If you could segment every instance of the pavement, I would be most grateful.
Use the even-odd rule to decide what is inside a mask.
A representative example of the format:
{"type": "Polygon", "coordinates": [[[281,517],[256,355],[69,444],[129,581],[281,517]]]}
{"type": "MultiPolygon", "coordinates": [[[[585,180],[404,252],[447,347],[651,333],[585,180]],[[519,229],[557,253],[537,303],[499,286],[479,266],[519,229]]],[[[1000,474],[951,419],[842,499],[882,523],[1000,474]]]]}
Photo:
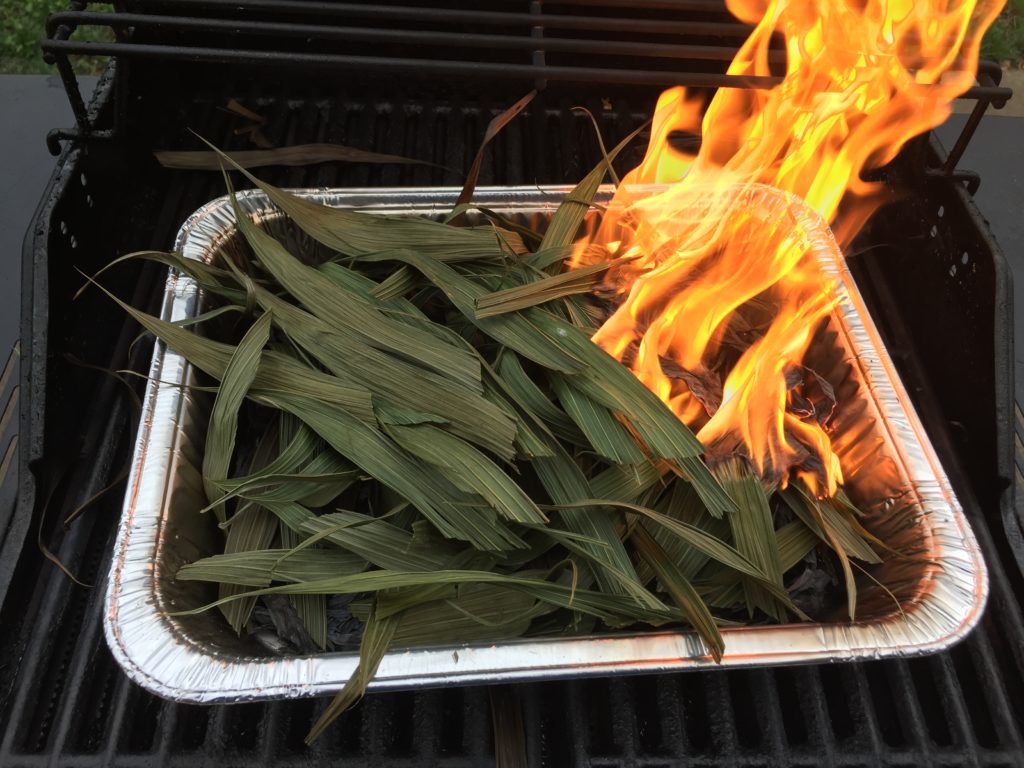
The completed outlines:
{"type": "MultiPolygon", "coordinates": [[[[1024,117],[1024,69],[1004,69],[1000,85],[1011,88],[1015,94],[1001,110],[993,110],[989,113],[998,114],[1004,117],[1024,117]]],[[[954,112],[965,114],[973,110],[974,102],[970,100],[959,100],[954,103],[954,112]]]]}
{"type": "MultiPolygon", "coordinates": [[[[66,128],[73,125],[73,115],[62,85],[57,75],[0,75],[0,133],[0,272],[0,365],[17,339],[20,321],[20,270],[23,239],[55,166],[55,160],[48,151],[45,142],[48,131],[53,128],[66,128]]],[[[79,77],[83,93],[87,100],[97,81],[97,77],[79,77]]]]}

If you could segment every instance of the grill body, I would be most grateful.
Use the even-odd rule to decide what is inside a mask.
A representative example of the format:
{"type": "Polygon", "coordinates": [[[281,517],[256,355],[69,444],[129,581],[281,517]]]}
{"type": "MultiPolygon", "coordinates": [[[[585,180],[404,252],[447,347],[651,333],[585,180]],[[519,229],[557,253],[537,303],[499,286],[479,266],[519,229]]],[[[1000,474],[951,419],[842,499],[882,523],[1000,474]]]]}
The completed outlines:
{"type": "MultiPolygon", "coordinates": [[[[320,701],[200,707],[164,702],[125,679],[102,641],[103,589],[76,586],[44,557],[35,542],[35,532],[81,581],[96,585],[107,571],[121,499],[117,481],[130,450],[136,406],[121,383],[70,358],[105,368],[145,370],[151,350],[114,305],[93,291],[71,301],[86,274],[131,250],[167,247],[184,216],[223,191],[218,174],[161,170],[151,156],[152,149],[192,147],[189,128],[227,148],[245,145],[224,105],[232,97],[266,117],[263,132],[277,145],[322,141],[420,158],[460,170],[468,167],[488,121],[535,83],[467,78],[413,84],[390,76],[317,75],[313,68],[275,72],[200,61],[129,57],[104,78],[78,140],[66,144],[25,249],[21,440],[21,492],[17,512],[4,521],[0,571],[0,723],[0,766],[316,765],[473,766],[494,764],[488,689],[476,687],[371,695],[310,749],[301,740],[324,704],[320,701]],[[60,521],[93,496],[87,512],[66,532],[60,521]]],[[[950,652],[921,659],[791,668],[701,672],[519,685],[505,691],[520,707],[531,766],[1024,766],[1024,582],[1004,525],[1011,465],[1008,270],[962,183],[942,172],[943,154],[925,138],[914,142],[882,174],[896,194],[848,253],[849,263],[982,546],[991,577],[990,603],[978,629],[950,652]]],[[[593,112],[608,144],[644,122],[658,88],[594,85],[550,87],[496,139],[482,167],[482,184],[574,183],[599,160],[590,119],[570,110],[581,103],[593,112]]],[[[439,186],[459,182],[440,167],[331,165],[261,171],[271,183],[292,187],[439,186]]],[[[109,272],[104,283],[148,312],[157,309],[165,276],[158,267],[131,265],[109,272]]],[[[643,141],[621,164],[636,164],[643,141]]]]}

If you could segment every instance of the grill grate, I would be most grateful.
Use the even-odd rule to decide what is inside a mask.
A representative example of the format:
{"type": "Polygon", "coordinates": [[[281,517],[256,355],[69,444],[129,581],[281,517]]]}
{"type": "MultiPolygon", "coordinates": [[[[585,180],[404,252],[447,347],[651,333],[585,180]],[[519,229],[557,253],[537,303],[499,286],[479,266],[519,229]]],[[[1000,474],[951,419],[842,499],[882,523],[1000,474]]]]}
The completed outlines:
{"type": "MultiPolygon", "coordinates": [[[[771,76],[729,75],[726,68],[752,27],[738,22],[720,0],[492,0],[482,11],[457,0],[388,0],[384,2],[328,2],[324,0],[131,0],[114,4],[113,10],[89,10],[89,6],[108,7],[85,0],[72,0],[70,10],[51,15],[42,47],[46,58],[59,69],[78,122],[78,136],[109,138],[123,128],[120,118],[113,129],[101,131],[90,120],[76,83],[69,56],[114,56],[127,71],[136,62],[162,61],[177,66],[196,63],[225,65],[263,76],[283,71],[345,78],[387,76],[416,80],[433,89],[439,81],[511,81],[539,88],[585,84],[604,89],[669,86],[766,88],[777,84],[786,67],[781,38],[769,57],[771,76]],[[84,26],[106,28],[110,41],[83,40],[77,31],[84,26]]],[[[979,101],[979,108],[951,155],[947,171],[952,171],[989,102],[1001,108],[1011,92],[998,86],[1002,71],[995,66],[981,70],[980,83],[965,95],[979,101]]],[[[117,116],[123,119],[124,96],[117,116]]],[[[56,152],[59,133],[51,141],[56,152]]]]}
{"type": "MultiPolygon", "coordinates": [[[[695,86],[770,85],[774,79],[726,77],[724,68],[751,27],[737,22],[719,0],[693,0],[681,3],[646,2],[642,3],[516,0],[488,3],[483,11],[458,2],[410,3],[323,2],[316,0],[136,0],[113,12],[73,10],[51,16],[44,50],[50,54],[79,53],[196,61],[238,62],[304,67],[314,64],[322,68],[429,75],[488,76],[534,80],[661,85],[683,82],[695,86]],[[114,30],[116,42],[102,43],[74,39],[78,26],[101,26],[114,30]]],[[[775,61],[784,64],[781,50],[775,61]]]]}
{"type": "MultiPolygon", "coordinates": [[[[924,659],[528,684],[512,689],[522,708],[531,766],[954,766],[1024,766],[1024,629],[1020,598],[1024,590],[998,525],[998,482],[990,462],[994,416],[988,399],[995,367],[983,341],[994,333],[984,298],[995,268],[967,208],[966,196],[946,179],[924,177],[911,154],[893,173],[918,189],[879,219],[852,262],[981,541],[991,571],[992,595],[982,625],[950,653],[924,659]],[[951,353],[919,359],[919,322],[939,334],[956,325],[977,347],[978,362],[969,370],[950,375],[951,353]],[[942,288],[932,297],[943,310],[925,319],[892,311],[892,286],[917,286],[924,275],[942,288]],[[975,276],[942,283],[948,268],[935,254],[970,252],[975,276]],[[948,410],[966,390],[979,402],[962,412],[948,410]],[[949,413],[977,443],[963,443],[949,413]]],[[[248,83],[185,98],[169,84],[137,99],[133,121],[160,129],[149,142],[66,150],[38,238],[50,253],[28,280],[49,281],[48,351],[38,339],[28,355],[48,355],[45,441],[36,451],[45,540],[82,581],[103,583],[120,508],[119,488],[102,498],[65,534],[58,521],[117,477],[128,454],[133,406],[121,387],[102,374],[73,366],[63,353],[106,367],[144,370],[149,352],[113,305],[93,293],[72,304],[68,299],[81,283],[72,266],[88,271],[133,248],[166,247],[183,217],[222,190],[218,175],[159,170],[148,156],[150,148],[195,146],[188,127],[227,146],[240,145],[232,118],[220,108],[233,95],[268,118],[266,133],[278,144],[329,140],[371,150],[421,157],[465,169],[489,118],[518,95],[511,92],[458,100],[396,93],[339,100],[313,92],[281,99],[248,83]],[[99,222],[122,222],[114,232],[99,222]]],[[[488,692],[482,687],[371,695],[308,751],[301,740],[323,705],[321,700],[204,708],[159,701],[127,681],[107,652],[101,630],[102,588],[75,587],[29,544],[19,553],[5,548],[2,561],[16,564],[0,615],[0,720],[8,724],[0,746],[0,765],[33,766],[153,765],[284,766],[343,760],[346,766],[478,766],[494,762],[488,692]]],[[[575,180],[599,158],[588,120],[568,111],[581,100],[597,113],[607,142],[622,136],[646,119],[642,111],[616,99],[608,110],[594,94],[584,100],[546,93],[500,135],[483,168],[482,183],[555,183],[575,180]]],[[[332,165],[265,171],[270,181],[285,186],[438,185],[456,181],[439,168],[332,165]]],[[[104,282],[142,307],[155,308],[163,284],[161,270],[145,267],[111,272],[104,282]]],[[[41,423],[41,392],[34,392],[30,425],[41,423]]],[[[143,73],[159,87],[160,74],[143,73]]]]}

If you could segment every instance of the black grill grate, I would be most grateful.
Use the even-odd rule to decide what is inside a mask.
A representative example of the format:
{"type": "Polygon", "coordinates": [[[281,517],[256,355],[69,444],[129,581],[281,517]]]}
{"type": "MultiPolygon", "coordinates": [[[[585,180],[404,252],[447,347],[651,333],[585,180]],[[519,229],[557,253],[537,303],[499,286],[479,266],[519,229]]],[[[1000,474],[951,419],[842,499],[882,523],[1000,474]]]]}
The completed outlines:
{"type": "MultiPolygon", "coordinates": [[[[504,0],[473,8],[458,2],[326,2],[319,0],[133,0],[110,12],[89,11],[85,2],[81,9],[58,13],[50,19],[44,50],[50,54],[81,53],[182,61],[241,62],[262,65],[398,72],[414,76],[452,75],[599,83],[719,85],[770,85],[772,78],[725,77],[725,68],[751,27],[735,21],[720,0],[693,0],[677,3],[580,2],[576,0],[504,0]],[[74,36],[78,26],[105,26],[116,32],[116,42],[86,42],[74,36]]],[[[780,50],[774,61],[784,64],[780,50]]]]}
{"type": "MultiPolygon", "coordinates": [[[[876,221],[850,260],[982,544],[991,571],[992,595],[981,627],[953,651],[917,660],[584,680],[516,686],[531,765],[560,766],[1024,766],[1024,584],[1001,528],[997,422],[992,398],[1001,368],[990,341],[1004,331],[990,304],[1002,267],[964,191],[948,179],[923,172],[929,148],[921,141],[894,164],[890,180],[905,194],[876,221]],[[957,340],[920,355],[928,335],[957,340]],[[966,253],[973,270],[948,274],[966,253]],[[972,365],[962,365],[964,344],[971,344],[972,365]]],[[[130,249],[168,247],[179,224],[191,211],[223,191],[217,175],[161,170],[150,157],[152,148],[196,148],[190,128],[225,146],[242,146],[237,121],[221,109],[231,96],[267,117],[266,134],[278,145],[323,141],[420,158],[459,170],[467,168],[488,120],[523,93],[519,86],[467,82],[414,87],[307,77],[282,80],[190,63],[169,67],[139,59],[104,85],[106,97],[87,122],[112,140],[66,148],[26,260],[26,367],[31,363],[21,429],[34,481],[24,472],[21,523],[42,521],[43,538],[80,580],[103,585],[120,508],[119,487],[99,499],[67,533],[59,521],[117,478],[130,449],[134,407],[122,387],[101,373],[72,364],[65,354],[103,367],[145,370],[150,351],[116,308],[93,292],[70,302],[82,280],[72,266],[90,272],[130,249]]],[[[347,766],[474,766],[494,763],[488,690],[480,687],[371,695],[309,750],[301,742],[324,702],[304,701],[205,708],[159,701],[127,681],[106,650],[101,627],[103,589],[76,587],[28,544],[7,537],[0,558],[0,595],[9,580],[0,615],[0,722],[7,723],[0,745],[0,766],[279,766],[342,762],[347,766]]],[[[607,144],[644,122],[657,91],[591,87],[583,92],[547,90],[498,137],[482,169],[482,184],[573,183],[599,159],[589,120],[569,108],[582,102],[597,115],[607,144]]],[[[266,178],[282,186],[453,185],[460,180],[438,167],[332,165],[265,171],[266,178]]],[[[161,270],[142,267],[112,271],[104,282],[140,307],[154,309],[163,286],[161,270]]],[[[130,3],[128,10],[205,9],[208,16],[227,2],[130,3]]],[[[588,2],[594,17],[622,15],[623,2],[588,2]]],[[[272,3],[250,0],[253,21],[273,20],[272,3]]],[[[646,2],[645,7],[708,9],[713,3],[646,2]]],[[[546,12],[577,13],[583,3],[544,3],[546,12]]],[[[303,1],[287,7],[319,12],[325,4],[303,1]]],[[[529,4],[495,3],[501,12],[529,4]]]]}
{"type": "MultiPolygon", "coordinates": [[[[51,15],[42,46],[46,59],[56,64],[64,80],[82,137],[105,135],[92,125],[78,91],[69,58],[76,55],[116,56],[124,69],[136,61],[160,61],[175,66],[192,63],[225,65],[260,73],[286,71],[297,77],[334,73],[346,78],[391,75],[435,86],[437,80],[528,83],[537,88],[585,84],[601,88],[684,85],[697,88],[766,88],[777,84],[786,67],[781,37],[769,55],[771,74],[754,76],[727,74],[728,64],[752,27],[735,19],[721,0],[495,0],[478,9],[457,0],[388,0],[384,2],[336,2],[324,0],[130,0],[109,6],[84,0],[71,0],[71,9],[51,15]],[[82,39],[80,27],[108,29],[109,41],[82,39]]],[[[1011,93],[998,85],[1001,74],[998,67],[983,71],[979,84],[966,94],[983,102],[978,120],[989,102],[1001,107],[1011,93]]],[[[955,149],[950,170],[963,150],[955,149]]],[[[977,121],[963,134],[969,140],[977,121]]]]}

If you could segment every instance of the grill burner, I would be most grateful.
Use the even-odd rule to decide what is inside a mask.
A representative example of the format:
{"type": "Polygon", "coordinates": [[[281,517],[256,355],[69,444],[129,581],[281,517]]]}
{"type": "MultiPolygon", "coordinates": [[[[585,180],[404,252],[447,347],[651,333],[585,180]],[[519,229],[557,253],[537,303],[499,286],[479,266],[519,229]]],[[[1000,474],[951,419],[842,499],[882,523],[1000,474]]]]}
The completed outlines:
{"type": "MultiPolygon", "coordinates": [[[[312,701],[205,708],[165,703],[127,682],[101,638],[102,587],[84,590],[63,577],[24,536],[45,512],[44,539],[81,580],[97,584],[107,572],[121,487],[100,498],[66,534],[58,521],[118,477],[130,448],[134,407],[121,386],[105,375],[69,363],[64,354],[106,367],[145,371],[150,352],[114,305],[94,293],[70,302],[81,281],[73,266],[90,273],[120,254],[143,247],[166,248],[184,216],[223,191],[218,175],[160,170],[149,154],[154,148],[194,148],[188,127],[229,148],[243,146],[235,120],[220,108],[233,96],[267,117],[265,132],[277,145],[327,141],[467,168],[489,118],[522,95],[521,85],[467,81],[427,84],[409,93],[393,81],[346,83],[301,68],[285,75],[238,76],[238,69],[137,59],[104,81],[86,127],[109,141],[71,143],[65,150],[26,252],[23,330],[22,501],[0,551],[0,627],[0,721],[7,723],[0,749],[1,765],[284,765],[344,760],[346,765],[473,766],[493,761],[488,690],[472,688],[371,695],[309,750],[300,741],[324,703],[312,701]]],[[[1008,289],[1003,261],[965,190],[941,173],[940,154],[920,139],[882,174],[901,196],[880,213],[849,254],[858,282],[977,534],[990,569],[992,595],[980,628],[951,652],[923,659],[843,665],[649,676],[516,686],[531,765],[652,766],[687,765],[1024,766],[1024,584],[999,517],[1011,500],[1003,491],[1011,472],[1007,333],[1008,289]]],[[[657,91],[590,86],[543,93],[495,142],[482,171],[481,184],[571,183],[598,161],[598,150],[587,118],[572,115],[568,108],[582,102],[598,115],[607,143],[644,121],[657,91]]],[[[281,186],[422,186],[458,183],[440,168],[334,164],[260,172],[281,186]]],[[[106,284],[147,311],[156,310],[165,277],[158,268],[126,267],[110,273],[106,284]]],[[[132,10],[210,9],[214,3],[165,3],[132,10]]],[[[313,15],[322,3],[295,3],[313,15]]],[[[589,3],[610,14],[615,3],[589,3]]],[[[258,3],[269,17],[277,5],[258,3]]]]}

